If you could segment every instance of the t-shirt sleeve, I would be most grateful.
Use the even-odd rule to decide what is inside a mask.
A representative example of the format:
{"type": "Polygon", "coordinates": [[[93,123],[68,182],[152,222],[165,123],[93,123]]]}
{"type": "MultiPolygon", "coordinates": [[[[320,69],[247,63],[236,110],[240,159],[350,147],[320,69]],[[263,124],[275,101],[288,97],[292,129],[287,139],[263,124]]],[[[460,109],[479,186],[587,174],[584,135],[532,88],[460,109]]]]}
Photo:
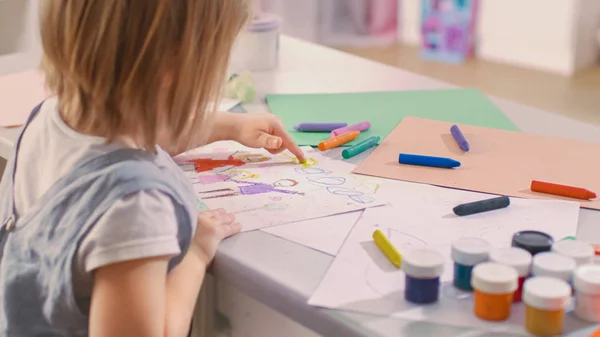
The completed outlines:
{"type": "Polygon", "coordinates": [[[77,260],[82,270],[89,272],[100,267],[120,262],[160,256],[177,256],[180,252],[177,236],[178,228],[174,206],[170,197],[156,190],[146,190],[129,195],[114,203],[97,222],[81,243],[78,251],[77,260]]]}

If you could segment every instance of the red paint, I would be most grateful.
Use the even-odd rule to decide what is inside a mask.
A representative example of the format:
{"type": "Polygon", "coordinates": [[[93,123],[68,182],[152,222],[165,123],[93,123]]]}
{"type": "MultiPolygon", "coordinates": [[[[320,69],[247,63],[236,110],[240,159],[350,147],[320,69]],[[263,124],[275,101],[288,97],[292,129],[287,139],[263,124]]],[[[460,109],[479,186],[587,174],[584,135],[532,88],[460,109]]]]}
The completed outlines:
{"type": "Polygon", "coordinates": [[[202,158],[191,160],[190,162],[194,163],[194,168],[197,173],[203,172],[210,171],[219,167],[232,166],[238,167],[247,164],[243,161],[232,157],[227,158],[229,159],[219,160],[208,158],[202,158]]]}
{"type": "Polygon", "coordinates": [[[522,302],[522,295],[524,282],[526,281],[527,277],[519,277],[518,280],[518,287],[514,294],[513,301],[515,303],[522,302]]]}

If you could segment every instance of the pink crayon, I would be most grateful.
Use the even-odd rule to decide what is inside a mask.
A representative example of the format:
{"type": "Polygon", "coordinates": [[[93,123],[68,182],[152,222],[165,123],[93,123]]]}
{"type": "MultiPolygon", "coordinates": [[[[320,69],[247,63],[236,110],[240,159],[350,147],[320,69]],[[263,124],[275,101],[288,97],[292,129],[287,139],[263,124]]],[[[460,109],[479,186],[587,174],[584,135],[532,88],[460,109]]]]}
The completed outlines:
{"type": "Polygon", "coordinates": [[[371,127],[371,123],[364,121],[366,122],[361,122],[356,124],[340,128],[333,130],[330,135],[330,138],[333,138],[345,133],[352,131],[358,131],[362,132],[369,129],[371,127]]]}

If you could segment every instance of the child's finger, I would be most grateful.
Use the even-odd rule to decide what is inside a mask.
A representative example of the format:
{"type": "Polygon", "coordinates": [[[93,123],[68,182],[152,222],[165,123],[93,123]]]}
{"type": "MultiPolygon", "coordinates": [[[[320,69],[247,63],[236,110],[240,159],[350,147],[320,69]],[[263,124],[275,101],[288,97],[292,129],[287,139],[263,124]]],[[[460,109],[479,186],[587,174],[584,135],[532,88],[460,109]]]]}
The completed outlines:
{"type": "Polygon", "coordinates": [[[226,238],[239,233],[239,231],[240,233],[242,228],[240,223],[236,222],[235,223],[227,224],[222,226],[224,237],[225,238],[226,238]]]}
{"type": "Polygon", "coordinates": [[[300,162],[304,162],[305,158],[303,151],[300,148],[292,139],[290,134],[284,130],[284,128],[280,125],[279,127],[275,128],[274,133],[281,138],[282,142],[282,149],[288,149],[291,153],[295,155],[300,162]]]}

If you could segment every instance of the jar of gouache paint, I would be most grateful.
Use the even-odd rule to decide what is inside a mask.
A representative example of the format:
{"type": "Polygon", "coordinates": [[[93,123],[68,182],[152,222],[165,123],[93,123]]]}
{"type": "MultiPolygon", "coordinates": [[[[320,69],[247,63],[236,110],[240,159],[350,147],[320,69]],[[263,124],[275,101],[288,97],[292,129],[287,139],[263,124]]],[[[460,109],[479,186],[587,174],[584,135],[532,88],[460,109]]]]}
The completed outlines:
{"type": "Polygon", "coordinates": [[[539,336],[554,336],[562,334],[564,328],[565,308],[569,305],[571,296],[571,288],[565,281],[549,277],[534,277],[526,281],[524,287],[523,300],[526,306],[525,323],[525,327],[529,333],[539,336]]]}
{"type": "Polygon", "coordinates": [[[544,252],[550,251],[552,246],[554,242],[553,238],[549,235],[545,233],[537,231],[522,231],[514,234],[512,239],[511,246],[521,248],[527,250],[533,256],[539,253],[544,252]]]}
{"type": "Polygon", "coordinates": [[[586,265],[578,268],[574,274],[574,285],[576,298],[575,301],[575,312],[576,316],[586,321],[593,323],[600,323],[600,265],[586,265]]]}
{"type": "Polygon", "coordinates": [[[576,263],[574,259],[566,256],[551,252],[544,252],[533,257],[532,268],[532,274],[535,276],[553,277],[564,281],[570,284],[572,281],[573,273],[576,267],[576,263]]]}
{"type": "Polygon", "coordinates": [[[492,247],[490,243],[483,239],[475,237],[464,237],[466,238],[461,238],[452,243],[452,249],[451,253],[454,264],[454,286],[459,289],[467,291],[472,291],[471,282],[472,269],[478,264],[487,261],[492,247]]]}
{"type": "Polygon", "coordinates": [[[444,260],[441,254],[429,249],[416,249],[406,253],[403,257],[402,268],[405,274],[405,300],[419,304],[427,304],[436,302],[439,298],[440,277],[443,271],[444,260]]]}
{"type": "Polygon", "coordinates": [[[476,316],[484,320],[493,321],[502,321],[508,319],[511,313],[514,293],[518,287],[518,273],[511,267],[491,262],[484,262],[474,267],[472,274],[472,286],[474,289],[474,312],[476,316]]]}
{"type": "Polygon", "coordinates": [[[522,296],[523,284],[531,272],[532,256],[529,252],[521,248],[513,247],[509,248],[497,249],[490,252],[489,261],[512,267],[518,273],[518,287],[514,294],[513,302],[521,302],[522,296]]]}
{"type": "Polygon", "coordinates": [[[575,260],[577,266],[592,264],[594,260],[595,254],[594,248],[588,243],[582,241],[574,240],[563,240],[557,242],[553,244],[552,248],[552,252],[569,257],[575,260]]]}

